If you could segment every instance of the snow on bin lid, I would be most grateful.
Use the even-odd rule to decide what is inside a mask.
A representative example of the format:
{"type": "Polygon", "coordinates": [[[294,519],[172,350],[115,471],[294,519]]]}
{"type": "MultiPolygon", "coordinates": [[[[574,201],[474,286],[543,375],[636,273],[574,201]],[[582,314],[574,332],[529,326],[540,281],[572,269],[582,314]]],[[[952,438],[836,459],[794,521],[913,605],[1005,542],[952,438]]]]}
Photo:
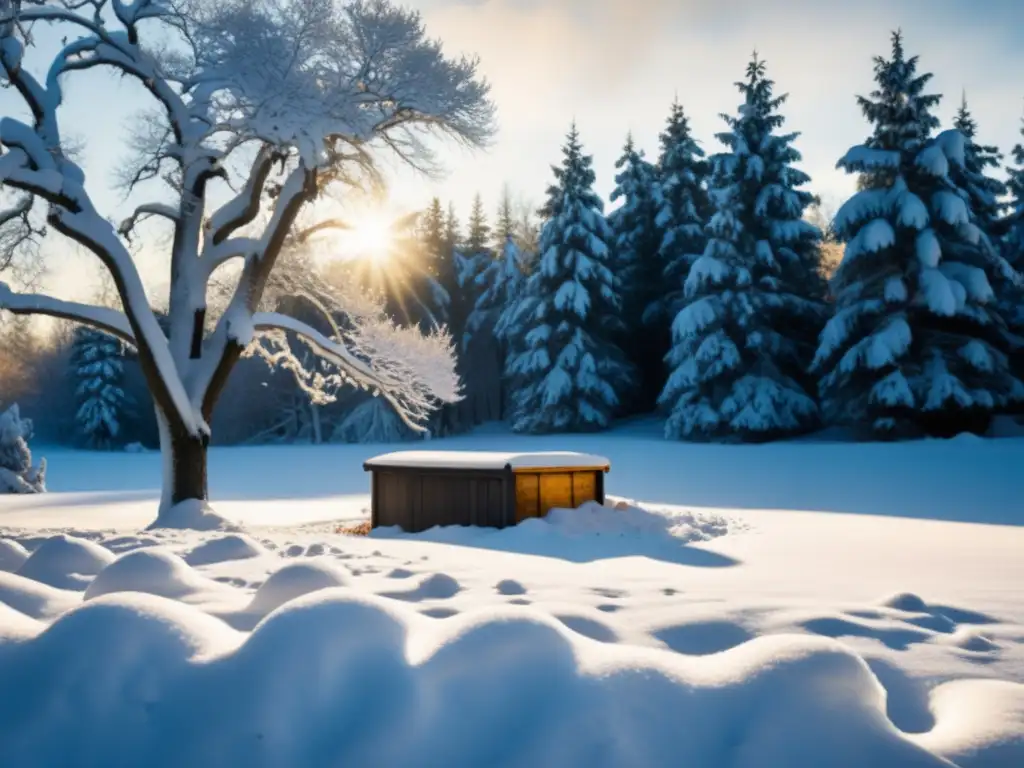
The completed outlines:
{"type": "Polygon", "coordinates": [[[594,455],[570,452],[507,453],[503,452],[460,451],[400,451],[374,457],[363,463],[366,469],[393,467],[498,470],[507,468],[516,469],[538,468],[609,469],[611,464],[607,458],[594,455]]]}

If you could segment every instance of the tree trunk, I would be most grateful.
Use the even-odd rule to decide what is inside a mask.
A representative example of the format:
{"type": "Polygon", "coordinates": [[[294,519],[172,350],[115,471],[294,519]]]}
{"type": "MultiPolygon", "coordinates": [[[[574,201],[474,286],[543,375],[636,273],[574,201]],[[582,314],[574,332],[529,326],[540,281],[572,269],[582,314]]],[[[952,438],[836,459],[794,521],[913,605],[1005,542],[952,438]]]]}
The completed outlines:
{"type": "Polygon", "coordinates": [[[205,504],[208,500],[207,465],[207,440],[198,438],[172,426],[158,409],[157,418],[160,435],[160,445],[164,466],[163,489],[159,517],[164,517],[166,512],[175,506],[189,500],[195,500],[205,504]]]}

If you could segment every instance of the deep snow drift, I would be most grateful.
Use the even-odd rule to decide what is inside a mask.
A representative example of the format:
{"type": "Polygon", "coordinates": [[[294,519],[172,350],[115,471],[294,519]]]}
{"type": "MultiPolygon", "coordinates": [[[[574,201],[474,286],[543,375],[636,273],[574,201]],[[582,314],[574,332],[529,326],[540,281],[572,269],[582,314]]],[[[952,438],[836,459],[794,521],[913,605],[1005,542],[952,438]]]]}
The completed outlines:
{"type": "Polygon", "coordinates": [[[361,465],[379,446],[214,450],[216,509],[245,532],[145,530],[157,498],[143,481],[159,464],[155,454],[122,456],[51,452],[51,495],[0,502],[0,691],[0,763],[21,766],[98,765],[662,766],[1006,766],[1024,763],[1024,528],[968,522],[1020,519],[1002,500],[1024,497],[1024,479],[1004,469],[1024,456],[1018,440],[927,442],[888,446],[847,446],[808,442],[749,448],[677,446],[633,432],[548,442],[486,437],[437,442],[443,449],[585,450],[612,458],[609,490],[646,501],[590,504],[507,530],[437,529],[413,536],[386,529],[364,538],[337,535],[336,526],[365,518],[367,478],[361,465]],[[125,459],[136,463],[137,493],[82,493],[119,483],[125,459]],[[821,504],[822,512],[784,510],[842,498],[826,481],[853,477],[847,506],[821,504]],[[260,499],[246,477],[273,477],[273,499],[260,499]],[[757,481],[774,510],[753,508],[757,481]],[[979,481],[968,495],[957,485],[969,476],[979,481]]]}

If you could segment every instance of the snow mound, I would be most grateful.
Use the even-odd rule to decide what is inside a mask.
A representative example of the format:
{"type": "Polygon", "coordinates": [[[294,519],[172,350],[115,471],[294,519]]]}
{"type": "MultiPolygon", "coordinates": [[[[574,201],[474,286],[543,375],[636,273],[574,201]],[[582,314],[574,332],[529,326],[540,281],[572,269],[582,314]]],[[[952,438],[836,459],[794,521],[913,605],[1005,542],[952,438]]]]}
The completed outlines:
{"type": "MultiPolygon", "coordinates": [[[[433,623],[395,602],[334,589],[297,599],[268,617],[247,639],[195,609],[147,595],[110,595],[71,611],[34,638],[14,643],[0,654],[0,689],[20,692],[0,702],[0,737],[7,763],[20,766],[65,764],[71,759],[95,765],[391,765],[446,765],[571,766],[676,765],[745,768],[764,765],[897,768],[937,767],[946,763],[895,729],[885,715],[885,692],[864,661],[836,641],[798,636],[763,637],[716,656],[689,658],[656,649],[602,644],[577,635],[552,618],[530,610],[493,609],[433,623]]],[[[986,739],[1008,739],[1013,716],[980,718],[964,705],[950,711],[952,737],[938,740],[945,750],[964,743],[964,727],[971,726],[986,739]]],[[[935,731],[943,734],[942,712],[935,731]]]]}
{"type": "Polygon", "coordinates": [[[61,534],[46,539],[29,557],[17,572],[21,576],[61,589],[84,589],[92,578],[115,560],[115,555],[105,548],[91,541],[67,535],[61,534]]]}
{"type": "Polygon", "coordinates": [[[18,570],[29,557],[29,553],[22,545],[15,541],[8,539],[0,538],[0,571],[4,571],[13,572],[18,570]]]}
{"type": "Polygon", "coordinates": [[[207,504],[199,500],[189,500],[173,506],[169,509],[160,513],[157,520],[150,525],[148,530],[169,529],[205,531],[235,531],[239,530],[237,526],[219,515],[207,504]]]}
{"type": "Polygon", "coordinates": [[[15,574],[0,571],[0,603],[34,619],[53,618],[81,602],[81,597],[78,593],[59,589],[40,582],[15,574]]]}
{"type": "Polygon", "coordinates": [[[107,594],[122,592],[139,592],[174,599],[178,599],[199,593],[225,591],[226,587],[197,573],[180,557],[156,546],[127,552],[98,574],[85,591],[84,600],[91,600],[107,594]]]}
{"type": "Polygon", "coordinates": [[[664,510],[642,507],[627,500],[611,500],[604,505],[593,502],[588,502],[575,509],[552,509],[543,521],[561,533],[573,536],[598,534],[608,536],[640,536],[671,537],[685,542],[704,541],[723,535],[727,532],[726,520],[717,516],[700,516],[684,510],[664,510]]]}
{"type": "Polygon", "coordinates": [[[965,768],[1005,768],[1024,765],[1024,685],[1005,681],[985,680],[959,680],[940,685],[931,692],[930,708],[937,722],[929,732],[911,737],[919,745],[965,768]]]}
{"type": "Polygon", "coordinates": [[[0,647],[7,641],[35,636],[44,628],[42,623],[0,602],[0,647]]]}
{"type": "Polygon", "coordinates": [[[929,609],[927,603],[918,595],[911,593],[898,593],[881,601],[881,605],[891,608],[911,613],[927,613],[929,609]]]}
{"type": "Polygon", "coordinates": [[[350,582],[348,571],[328,560],[312,560],[287,565],[277,570],[259,587],[248,608],[250,613],[268,614],[284,604],[309,593],[334,587],[348,586],[350,582]]]}
{"type": "Polygon", "coordinates": [[[212,539],[202,542],[185,555],[184,561],[192,566],[200,566],[229,561],[247,559],[267,554],[267,550],[257,542],[244,534],[233,534],[231,535],[212,539]]]}

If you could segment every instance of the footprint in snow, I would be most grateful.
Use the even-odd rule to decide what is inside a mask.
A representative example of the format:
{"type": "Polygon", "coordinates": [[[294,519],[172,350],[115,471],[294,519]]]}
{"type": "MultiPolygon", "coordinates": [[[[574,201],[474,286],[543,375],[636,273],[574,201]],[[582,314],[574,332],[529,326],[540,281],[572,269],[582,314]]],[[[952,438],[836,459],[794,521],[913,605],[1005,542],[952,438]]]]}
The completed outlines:
{"type": "Polygon", "coordinates": [[[437,573],[424,578],[415,589],[404,591],[379,593],[384,597],[415,602],[433,599],[448,599],[453,597],[462,590],[461,584],[449,575],[442,573],[437,573]]]}
{"type": "Polygon", "coordinates": [[[385,576],[388,578],[397,579],[404,579],[412,577],[415,572],[402,568],[395,568],[385,576]]]}
{"type": "Polygon", "coordinates": [[[495,588],[499,594],[509,596],[522,595],[527,594],[528,589],[519,582],[511,579],[506,579],[497,583],[495,588]]]}
{"type": "Polygon", "coordinates": [[[571,630],[596,641],[610,643],[618,641],[619,637],[615,630],[599,621],[585,616],[562,614],[556,614],[555,618],[571,630]]]}
{"type": "Polygon", "coordinates": [[[624,590],[611,588],[599,587],[591,588],[591,592],[602,597],[610,599],[621,599],[629,596],[629,592],[624,590]]]}
{"type": "Polygon", "coordinates": [[[457,610],[445,607],[433,607],[431,608],[427,608],[420,611],[422,615],[437,619],[445,619],[460,614],[457,610]]]}

